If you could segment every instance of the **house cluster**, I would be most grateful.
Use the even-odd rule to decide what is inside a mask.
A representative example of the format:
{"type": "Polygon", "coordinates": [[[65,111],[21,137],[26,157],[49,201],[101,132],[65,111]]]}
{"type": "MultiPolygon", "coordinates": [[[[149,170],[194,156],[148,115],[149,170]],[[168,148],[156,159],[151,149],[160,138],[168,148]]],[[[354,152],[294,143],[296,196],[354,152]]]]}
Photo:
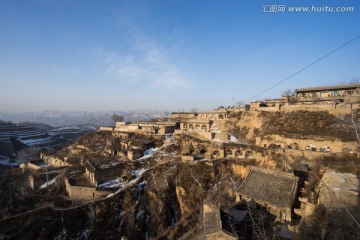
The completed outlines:
{"type": "MultiPolygon", "coordinates": [[[[332,87],[325,87],[301,89],[297,89],[295,95],[276,100],[268,100],[264,102],[251,103],[250,106],[239,108],[219,108],[215,110],[203,112],[174,112],[164,121],[138,122],[117,122],[114,127],[100,127],[99,131],[109,131],[116,139],[116,147],[112,149],[112,142],[108,141],[108,146],[101,153],[94,155],[91,148],[81,145],[74,145],[68,148],[66,155],[43,153],[39,156],[44,163],[60,168],[81,165],[82,169],[76,176],[66,176],[66,185],[69,196],[76,198],[94,198],[105,195],[100,191],[99,186],[105,182],[116,178],[120,178],[124,172],[124,160],[135,160],[141,158],[146,150],[152,147],[153,142],[142,141],[138,142],[137,136],[142,135],[152,138],[163,138],[173,133],[175,138],[184,140],[185,136],[200,140],[200,142],[191,140],[188,145],[183,145],[186,141],[181,141],[183,160],[192,161],[198,156],[210,159],[220,159],[224,158],[239,159],[254,159],[256,154],[256,147],[269,148],[274,147],[284,150],[314,152],[336,153],[341,152],[353,152],[357,147],[357,143],[339,141],[335,140],[293,139],[275,135],[260,136],[256,138],[256,146],[251,147],[231,140],[229,134],[219,130],[223,121],[229,119],[232,113],[237,111],[282,110],[290,106],[310,105],[316,102],[325,103],[329,106],[337,106],[341,104],[354,104],[360,100],[359,93],[360,85],[344,85],[332,87]]],[[[268,211],[274,214],[276,218],[288,221],[291,215],[288,208],[293,202],[285,202],[280,206],[280,199],[275,204],[268,199],[259,196],[270,191],[258,189],[257,195],[252,195],[245,189],[249,189],[245,185],[239,188],[239,200],[254,199],[266,207],[268,211]]],[[[283,179],[283,181],[277,180],[271,186],[281,186],[292,191],[297,190],[288,188],[291,181],[295,184],[294,179],[288,178],[283,174],[265,173],[258,170],[252,170],[248,177],[254,178],[247,182],[254,182],[257,178],[268,176],[270,182],[275,179],[283,179]]],[[[292,192],[288,192],[287,199],[293,199],[292,192]]],[[[279,194],[285,194],[285,190],[279,190],[279,194]]]]}
{"type": "Polygon", "coordinates": [[[360,108],[359,104],[360,100],[360,84],[349,84],[347,85],[325,86],[320,87],[304,88],[296,89],[294,95],[288,96],[284,96],[280,99],[271,99],[269,100],[252,102],[248,108],[252,111],[285,111],[308,110],[323,110],[332,111],[344,114],[350,114],[351,110],[360,108]]]}
{"type": "Polygon", "coordinates": [[[158,122],[117,122],[115,127],[100,127],[99,131],[111,131],[113,136],[115,136],[124,141],[132,134],[139,134],[159,136],[169,134],[173,134],[177,135],[184,134],[195,134],[209,140],[217,139],[224,140],[228,140],[229,138],[228,134],[223,133],[216,128],[216,121],[219,121],[227,119],[230,112],[224,108],[216,110],[196,113],[190,112],[176,112],[172,113],[168,121],[158,122]]]}
{"type": "Polygon", "coordinates": [[[162,135],[170,133],[173,133],[177,126],[175,122],[116,122],[116,123],[115,127],[100,127],[99,131],[112,131],[115,136],[119,133],[133,133],[149,135],[162,135]]]}
{"type": "MultiPolygon", "coordinates": [[[[360,105],[355,103],[360,102],[360,84],[351,84],[349,85],[344,85],[320,87],[296,89],[295,94],[291,96],[284,96],[280,99],[275,99],[253,102],[248,105],[236,108],[231,106],[227,108],[223,107],[210,111],[198,112],[173,112],[167,121],[143,122],[117,122],[114,127],[100,127],[99,131],[111,131],[114,136],[125,136],[129,133],[135,134],[156,135],[174,134],[177,135],[187,134],[194,135],[209,140],[218,139],[222,141],[229,141],[229,135],[218,130],[219,121],[228,119],[233,113],[245,111],[286,111],[309,110],[317,111],[326,110],[330,112],[336,112],[340,114],[346,114],[351,113],[352,109],[360,108],[360,105]]],[[[332,151],[331,147],[325,146],[325,152],[332,151]]],[[[134,151],[135,158],[140,155],[134,151]]],[[[322,145],[317,148],[320,149],[322,145]]]]}
{"type": "Polygon", "coordinates": [[[236,203],[229,208],[223,209],[219,203],[211,204],[205,201],[203,205],[203,237],[206,239],[222,239],[231,240],[252,238],[256,236],[261,236],[261,232],[253,232],[256,231],[266,231],[267,228],[273,231],[273,235],[282,239],[291,239],[291,232],[295,228],[291,228],[292,222],[299,216],[311,215],[318,201],[315,192],[305,194],[309,197],[304,197],[303,192],[307,192],[299,185],[300,181],[299,177],[295,176],[295,172],[288,173],[252,167],[243,182],[236,190],[236,203]],[[274,228],[274,223],[282,228],[274,228]]]}

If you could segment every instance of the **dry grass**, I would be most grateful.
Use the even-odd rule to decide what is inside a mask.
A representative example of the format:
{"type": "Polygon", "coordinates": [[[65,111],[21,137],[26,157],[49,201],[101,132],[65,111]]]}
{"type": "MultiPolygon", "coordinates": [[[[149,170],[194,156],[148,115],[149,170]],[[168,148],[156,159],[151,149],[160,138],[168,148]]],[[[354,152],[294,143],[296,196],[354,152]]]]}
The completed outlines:
{"type": "Polygon", "coordinates": [[[337,118],[325,111],[314,112],[306,111],[298,111],[296,112],[285,113],[277,112],[272,113],[270,112],[261,112],[261,117],[263,120],[262,134],[266,135],[269,134],[278,134],[291,137],[295,135],[308,136],[315,136],[331,138],[338,138],[344,141],[352,141],[356,140],[355,132],[350,120],[345,118],[344,120],[337,118]]]}

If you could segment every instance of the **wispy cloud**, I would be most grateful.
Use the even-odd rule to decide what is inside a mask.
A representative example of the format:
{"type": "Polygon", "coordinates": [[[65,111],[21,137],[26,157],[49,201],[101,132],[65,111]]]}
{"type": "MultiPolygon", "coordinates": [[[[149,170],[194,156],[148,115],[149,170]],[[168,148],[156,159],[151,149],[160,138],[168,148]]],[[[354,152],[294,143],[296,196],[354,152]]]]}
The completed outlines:
{"type": "Polygon", "coordinates": [[[186,73],[179,63],[177,53],[174,46],[168,47],[163,43],[161,43],[153,38],[151,38],[142,31],[137,30],[132,33],[132,42],[128,48],[131,49],[130,54],[128,49],[125,51],[118,51],[120,50],[104,53],[102,49],[102,55],[106,55],[107,72],[111,77],[121,81],[136,82],[147,83],[154,87],[164,87],[168,88],[183,87],[189,87],[190,83],[184,75],[186,73]]]}

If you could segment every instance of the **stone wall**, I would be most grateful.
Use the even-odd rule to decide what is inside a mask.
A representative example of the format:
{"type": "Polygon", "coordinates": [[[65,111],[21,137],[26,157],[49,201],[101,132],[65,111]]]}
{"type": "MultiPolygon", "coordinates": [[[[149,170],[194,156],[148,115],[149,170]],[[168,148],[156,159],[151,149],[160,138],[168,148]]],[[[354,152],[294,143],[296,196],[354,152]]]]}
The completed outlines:
{"type": "Polygon", "coordinates": [[[158,129],[158,134],[164,135],[165,134],[173,133],[175,131],[176,127],[177,126],[162,126],[164,127],[160,127],[159,131],[158,129]]]}
{"type": "Polygon", "coordinates": [[[194,156],[190,155],[182,155],[181,158],[182,161],[185,162],[190,162],[190,163],[194,161],[194,156]]]}
{"type": "Polygon", "coordinates": [[[192,119],[196,117],[196,114],[194,113],[178,112],[173,112],[175,113],[171,113],[171,118],[175,118],[188,119],[192,119]]]}
{"type": "Polygon", "coordinates": [[[98,199],[106,196],[112,192],[108,191],[102,191],[104,190],[99,191],[94,187],[87,187],[77,186],[73,186],[69,183],[68,179],[65,179],[66,190],[70,198],[76,200],[85,200],[98,199]]]}
{"type": "Polygon", "coordinates": [[[110,127],[100,126],[99,129],[99,131],[113,131],[114,129],[114,127],[110,127]]]}
{"type": "Polygon", "coordinates": [[[128,150],[127,151],[127,158],[130,160],[135,160],[141,158],[143,154],[143,151],[140,149],[130,149],[128,150]]]}
{"type": "Polygon", "coordinates": [[[54,166],[70,166],[72,165],[64,160],[66,159],[61,159],[57,157],[53,156],[48,156],[44,154],[40,154],[40,158],[46,163],[54,166]]]}
{"type": "Polygon", "coordinates": [[[121,174],[123,170],[123,166],[117,166],[113,167],[104,169],[97,169],[95,172],[95,174],[96,184],[100,184],[107,181],[115,178],[121,175],[121,174]]]}
{"type": "Polygon", "coordinates": [[[29,184],[32,190],[36,190],[37,189],[43,184],[46,182],[46,175],[34,175],[30,174],[29,177],[29,184]]]}
{"type": "Polygon", "coordinates": [[[28,162],[29,163],[22,163],[18,166],[22,169],[26,168],[28,169],[36,171],[37,170],[41,169],[41,167],[32,163],[28,162]]]}
{"type": "Polygon", "coordinates": [[[334,111],[335,107],[333,104],[298,104],[294,105],[285,105],[281,106],[281,110],[286,112],[297,111],[302,111],[300,110],[309,111],[327,111],[331,112],[334,111]]]}

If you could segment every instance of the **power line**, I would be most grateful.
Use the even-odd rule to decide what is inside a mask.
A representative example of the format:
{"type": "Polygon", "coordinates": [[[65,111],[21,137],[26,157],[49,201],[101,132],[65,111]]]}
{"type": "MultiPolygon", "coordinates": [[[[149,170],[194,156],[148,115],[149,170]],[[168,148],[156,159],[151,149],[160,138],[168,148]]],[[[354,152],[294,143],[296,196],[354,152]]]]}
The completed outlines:
{"type": "Polygon", "coordinates": [[[297,75],[307,69],[324,59],[329,56],[346,46],[360,38],[360,35],[359,35],[354,38],[338,47],[320,58],[306,66],[302,68],[296,72],[282,80],[273,85],[265,90],[261,92],[255,96],[245,101],[247,103],[270,90],[274,88],[284,82],[297,75]]]}

